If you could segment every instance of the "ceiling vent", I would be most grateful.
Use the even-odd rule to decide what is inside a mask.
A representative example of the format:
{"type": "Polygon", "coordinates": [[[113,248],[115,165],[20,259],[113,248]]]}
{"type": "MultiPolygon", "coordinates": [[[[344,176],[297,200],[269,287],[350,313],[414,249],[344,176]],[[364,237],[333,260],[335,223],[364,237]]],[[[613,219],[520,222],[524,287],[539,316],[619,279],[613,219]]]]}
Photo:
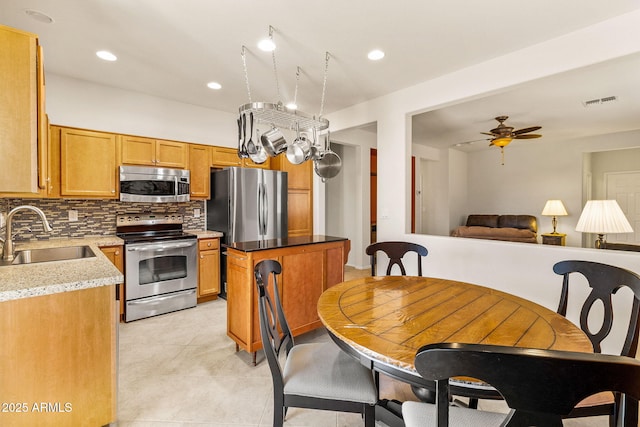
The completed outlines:
{"type": "Polygon", "coordinates": [[[617,102],[618,99],[617,96],[609,96],[603,98],[590,100],[582,102],[584,107],[586,108],[588,107],[592,107],[598,105],[602,105],[614,102],[617,102]]]}

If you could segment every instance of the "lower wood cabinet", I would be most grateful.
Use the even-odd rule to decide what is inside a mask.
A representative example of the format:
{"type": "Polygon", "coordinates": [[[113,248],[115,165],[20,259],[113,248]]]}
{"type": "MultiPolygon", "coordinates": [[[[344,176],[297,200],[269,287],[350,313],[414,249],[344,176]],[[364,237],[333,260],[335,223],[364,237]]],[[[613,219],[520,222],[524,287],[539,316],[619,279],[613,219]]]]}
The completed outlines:
{"type": "Polygon", "coordinates": [[[117,389],[117,322],[115,314],[115,287],[111,285],[0,302],[0,336],[2,340],[0,347],[0,395],[7,410],[0,413],[0,424],[4,426],[28,427],[35,426],[103,426],[116,421],[117,389]]]}
{"type": "Polygon", "coordinates": [[[216,299],[220,291],[220,259],[219,238],[201,238],[198,243],[198,302],[216,299]]]}
{"type": "Polygon", "coordinates": [[[281,302],[290,327],[294,336],[304,333],[322,326],[317,313],[317,301],[324,290],[344,280],[344,268],[350,248],[350,240],[343,240],[326,243],[322,243],[246,252],[228,248],[227,253],[227,333],[236,343],[238,347],[252,353],[262,348],[260,336],[257,293],[253,271],[256,264],[265,259],[276,259],[282,264],[282,273],[278,279],[281,302]]]}
{"type": "MultiPolygon", "coordinates": [[[[123,246],[107,246],[105,247],[100,247],[101,250],[105,255],[116,267],[120,272],[124,274],[124,257],[123,246]]],[[[120,320],[123,321],[124,319],[124,307],[125,303],[124,294],[124,282],[116,285],[118,287],[119,297],[119,310],[120,320]]]]}

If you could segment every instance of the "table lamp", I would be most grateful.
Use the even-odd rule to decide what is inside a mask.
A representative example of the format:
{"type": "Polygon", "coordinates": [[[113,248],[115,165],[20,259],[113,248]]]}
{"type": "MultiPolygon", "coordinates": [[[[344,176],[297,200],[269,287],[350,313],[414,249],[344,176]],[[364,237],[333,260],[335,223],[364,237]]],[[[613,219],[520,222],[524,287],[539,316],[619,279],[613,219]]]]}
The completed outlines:
{"type": "Polygon", "coordinates": [[[552,216],[552,222],[553,230],[552,234],[559,234],[556,232],[557,222],[557,216],[564,216],[568,215],[568,214],[561,200],[548,200],[545,205],[541,214],[545,216],[552,216]]]}
{"type": "Polygon", "coordinates": [[[599,249],[605,247],[604,235],[614,233],[628,233],[633,231],[631,226],[616,200],[588,200],[582,212],[576,227],[576,231],[598,234],[598,238],[595,243],[595,247],[599,249]]]}

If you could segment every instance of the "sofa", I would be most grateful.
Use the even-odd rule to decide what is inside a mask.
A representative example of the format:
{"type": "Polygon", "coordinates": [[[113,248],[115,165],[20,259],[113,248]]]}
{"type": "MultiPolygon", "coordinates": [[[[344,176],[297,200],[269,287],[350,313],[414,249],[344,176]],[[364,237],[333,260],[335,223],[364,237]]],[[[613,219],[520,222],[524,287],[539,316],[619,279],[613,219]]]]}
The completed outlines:
{"type": "Polygon", "coordinates": [[[537,238],[537,220],[535,216],[529,215],[504,215],[482,214],[473,214],[468,216],[465,225],[457,227],[451,232],[451,236],[459,237],[485,239],[529,243],[538,243],[537,238]]]}

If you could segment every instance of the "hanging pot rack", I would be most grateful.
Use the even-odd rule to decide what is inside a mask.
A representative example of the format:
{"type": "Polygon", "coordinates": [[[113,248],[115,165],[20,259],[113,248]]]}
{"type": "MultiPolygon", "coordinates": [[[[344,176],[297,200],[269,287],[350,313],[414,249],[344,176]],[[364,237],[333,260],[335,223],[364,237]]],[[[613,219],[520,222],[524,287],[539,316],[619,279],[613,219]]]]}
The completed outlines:
{"type": "Polygon", "coordinates": [[[239,109],[239,114],[246,114],[253,113],[255,120],[284,129],[294,130],[298,127],[300,130],[317,131],[322,131],[329,128],[329,120],[313,116],[297,110],[292,111],[288,109],[281,103],[253,102],[242,105],[239,109]]]}
{"type": "MultiPolygon", "coordinates": [[[[287,108],[281,101],[277,67],[274,50],[272,56],[275,84],[277,91],[277,102],[256,102],[252,100],[246,61],[246,48],[243,44],[241,55],[243,63],[244,74],[249,103],[239,106],[240,119],[238,121],[240,130],[243,117],[250,117],[251,122],[263,123],[271,126],[271,130],[261,135],[258,141],[258,149],[273,157],[286,150],[289,161],[295,164],[306,161],[313,161],[316,174],[320,176],[323,182],[328,178],[334,177],[341,170],[341,158],[329,148],[329,121],[323,117],[327,82],[328,66],[330,55],[327,51],[325,55],[325,63],[320,110],[317,116],[305,113],[296,108],[287,108]],[[306,131],[313,134],[308,152],[300,159],[294,155],[295,162],[289,158],[289,150],[302,149],[309,136],[301,136],[301,131],[306,131]],[[279,129],[295,130],[296,138],[293,142],[287,142],[279,129]],[[323,148],[318,140],[321,131],[324,135],[325,143],[323,148]]],[[[246,134],[242,139],[239,132],[239,140],[238,157],[249,156],[255,162],[260,163],[266,161],[262,157],[258,159],[245,151],[246,134]]],[[[297,101],[300,67],[297,67],[296,78],[296,83],[293,105],[297,101]]],[[[272,38],[273,29],[270,25],[269,37],[272,38]]]]}

